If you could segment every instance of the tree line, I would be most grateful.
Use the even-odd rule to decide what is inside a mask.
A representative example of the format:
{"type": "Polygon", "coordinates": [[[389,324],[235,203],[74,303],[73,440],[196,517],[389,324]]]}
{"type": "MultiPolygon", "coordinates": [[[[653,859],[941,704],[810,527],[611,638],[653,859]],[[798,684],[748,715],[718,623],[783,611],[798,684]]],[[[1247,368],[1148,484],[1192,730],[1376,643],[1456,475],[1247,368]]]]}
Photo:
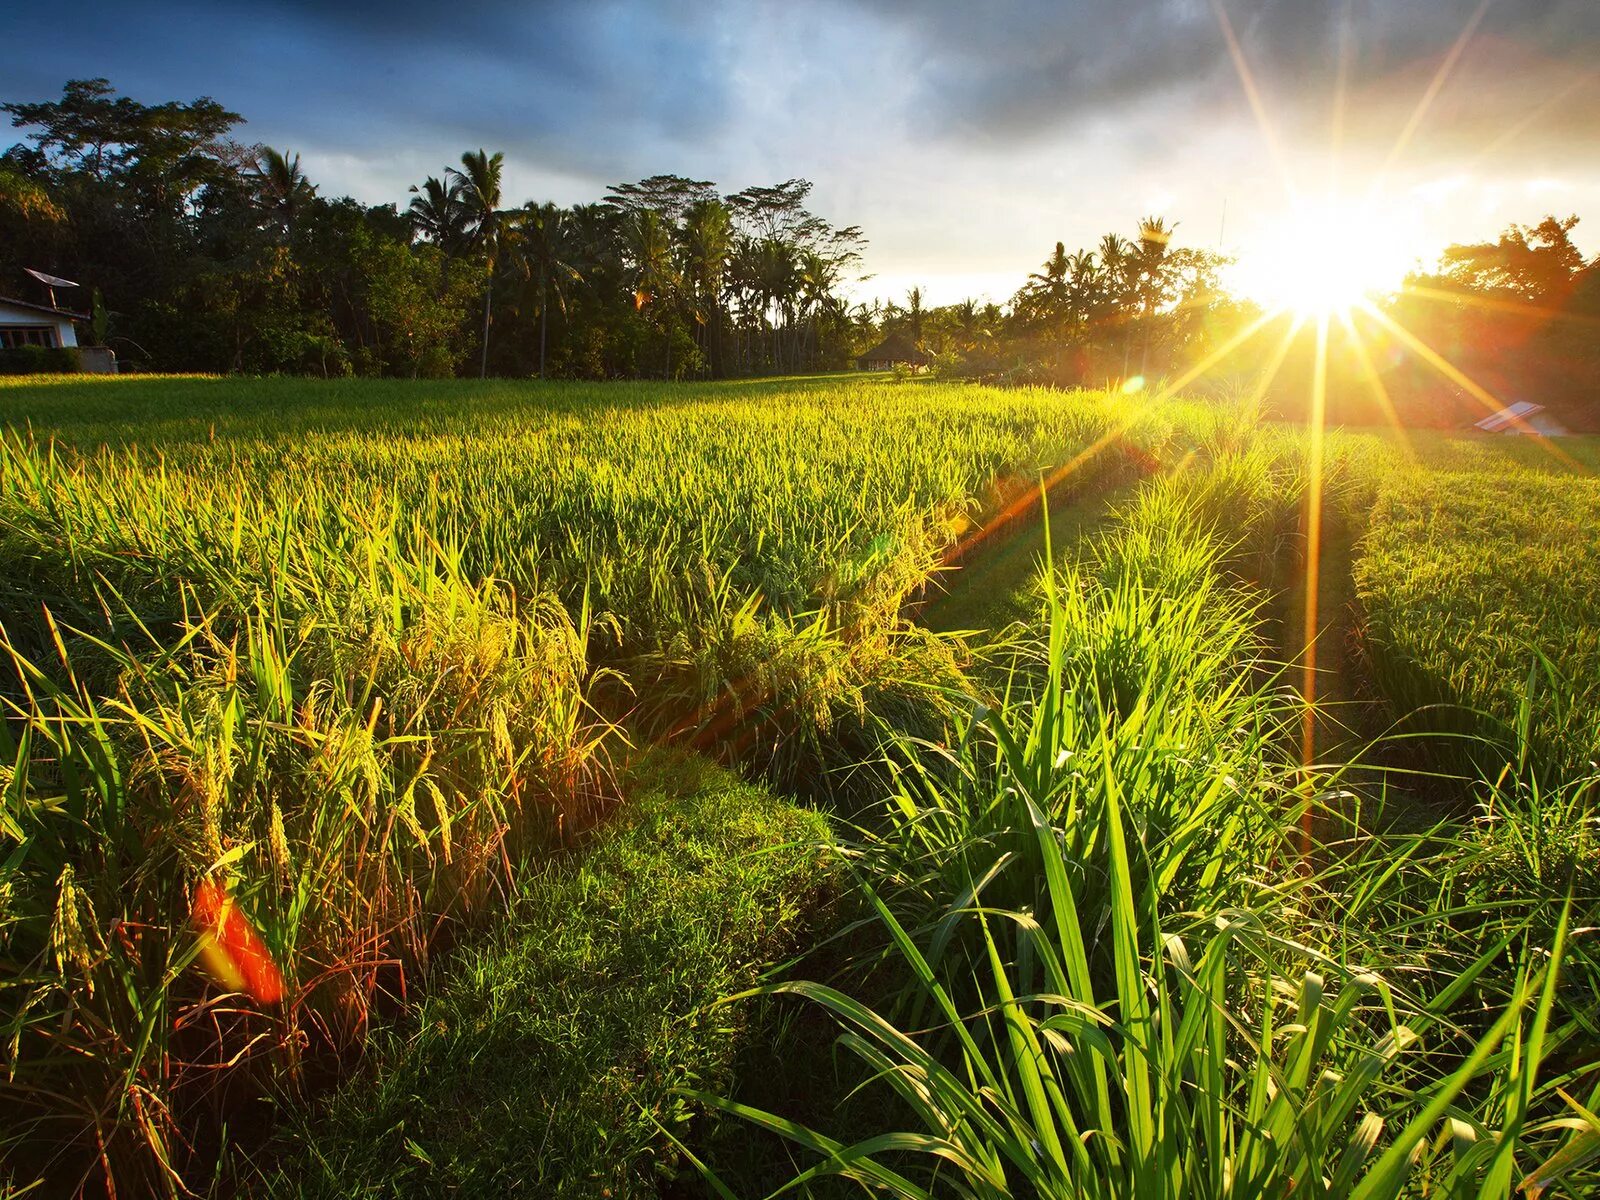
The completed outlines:
{"type": "Polygon", "coordinates": [[[471,374],[681,378],[808,370],[845,365],[860,333],[841,287],[859,265],[865,239],[857,226],[836,227],[806,207],[812,184],[800,178],[723,195],[712,182],[665,174],[618,186],[590,205],[505,204],[502,154],[478,150],[412,188],[405,208],[322,196],[295,154],[237,140],[242,117],[209,98],[149,106],[117,94],[105,79],[68,81],[59,99],[3,105],[26,138],[0,155],[0,272],[10,281],[29,265],[82,281],[96,298],[90,338],[109,343],[125,361],[147,369],[415,376],[471,374]]]}
{"type": "MultiPolygon", "coordinates": [[[[884,337],[901,337],[943,373],[1008,383],[1123,387],[1210,367],[1196,386],[1241,391],[1274,374],[1263,400],[1290,415],[1305,407],[1317,348],[1309,327],[1282,346],[1272,330],[1222,354],[1263,313],[1225,288],[1226,256],[1176,243],[1174,225],[1154,215],[1075,251],[1060,242],[1008,301],[929,306],[920,287],[900,299],[852,303],[866,241],[858,226],[837,227],[807,208],[812,184],[800,179],[723,194],[713,182],[666,174],[612,187],[592,204],[506,203],[503,155],[477,150],[413,187],[403,206],[323,196],[294,154],[238,140],[243,119],[211,98],[147,105],[117,94],[105,79],[69,80],[58,99],[0,105],[25,137],[0,155],[0,280],[15,281],[30,266],[84,282],[91,316],[83,335],[139,369],[419,377],[457,375],[696,378],[839,369],[884,337]]],[[[1550,217],[1483,243],[1453,246],[1378,307],[1386,321],[1358,311],[1329,330],[1327,372],[1330,415],[1348,423],[1455,424],[1482,413],[1487,398],[1557,404],[1577,426],[1600,429],[1600,262],[1584,259],[1570,238],[1578,219],[1550,217]],[[1458,369],[1452,379],[1419,346],[1458,369]]]]}

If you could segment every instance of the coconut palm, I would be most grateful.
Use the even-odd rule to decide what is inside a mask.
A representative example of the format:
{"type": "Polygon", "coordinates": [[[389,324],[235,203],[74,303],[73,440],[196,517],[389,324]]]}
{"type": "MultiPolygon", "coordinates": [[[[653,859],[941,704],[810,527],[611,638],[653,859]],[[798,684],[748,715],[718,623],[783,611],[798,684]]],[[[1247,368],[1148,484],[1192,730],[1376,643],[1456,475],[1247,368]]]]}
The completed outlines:
{"type": "Polygon", "coordinates": [[[725,203],[716,199],[706,199],[691,205],[685,213],[682,234],[683,275],[688,288],[689,300],[695,321],[706,331],[705,348],[708,360],[712,360],[711,343],[721,323],[721,303],[734,243],[732,212],[725,203]]]}
{"type": "Polygon", "coordinates": [[[1105,286],[1105,275],[1094,252],[1081,250],[1068,257],[1068,308],[1073,328],[1089,324],[1100,305],[1105,286]]]}
{"type": "Polygon", "coordinates": [[[1106,293],[1103,304],[1105,315],[1122,328],[1121,333],[1123,345],[1123,378],[1127,377],[1131,345],[1127,329],[1127,311],[1137,279],[1137,252],[1133,244],[1118,234],[1108,233],[1102,239],[1098,249],[1105,278],[1106,293]]]}
{"type": "Polygon", "coordinates": [[[567,211],[552,203],[530,203],[508,215],[505,233],[508,256],[524,279],[534,282],[539,304],[539,378],[546,377],[548,309],[552,298],[565,316],[567,284],[583,281],[583,275],[572,260],[577,257],[570,232],[567,211]]]}
{"type": "Polygon", "coordinates": [[[952,311],[961,350],[968,351],[974,348],[983,333],[980,308],[976,300],[969,297],[956,304],[952,311]]]}
{"type": "Polygon", "coordinates": [[[458,185],[429,176],[421,186],[413,186],[410,191],[415,194],[409,205],[408,213],[414,232],[438,246],[441,252],[440,297],[448,291],[450,263],[463,251],[467,237],[467,216],[458,185]]]}
{"type": "Polygon", "coordinates": [[[1148,373],[1149,351],[1153,323],[1162,288],[1162,270],[1176,225],[1169,226],[1163,218],[1148,216],[1141,219],[1138,225],[1139,245],[1137,282],[1140,295],[1144,332],[1140,373],[1142,377],[1148,373]]]}
{"type": "Polygon", "coordinates": [[[907,298],[906,313],[910,327],[913,344],[920,349],[922,340],[922,328],[926,312],[920,287],[914,286],[909,292],[907,298]]]}
{"type": "Polygon", "coordinates": [[[665,350],[664,378],[671,375],[671,331],[667,323],[667,313],[676,279],[671,226],[661,212],[644,207],[628,214],[624,227],[625,242],[633,280],[635,307],[641,312],[648,306],[652,306],[662,325],[665,350]]]}
{"type": "Polygon", "coordinates": [[[255,190],[258,204],[277,221],[286,237],[291,233],[296,217],[315,196],[316,190],[303,173],[299,154],[290,155],[268,146],[260,146],[247,175],[255,190]]]}
{"type": "Polygon", "coordinates": [[[792,313],[799,286],[799,274],[795,246],[773,236],[756,242],[753,264],[755,286],[762,316],[770,322],[773,339],[773,367],[780,372],[783,368],[781,329],[792,313]]]}
{"type": "Polygon", "coordinates": [[[1019,297],[1019,303],[1033,319],[1062,320],[1071,303],[1071,257],[1066,253],[1063,242],[1057,242],[1051,255],[1042,266],[1040,271],[1030,274],[1019,297]]]}
{"type": "Polygon", "coordinates": [[[480,378],[486,377],[494,276],[498,253],[502,215],[499,211],[502,195],[503,154],[498,152],[492,155],[481,149],[463,153],[461,169],[447,168],[447,177],[459,190],[459,198],[465,214],[465,233],[468,250],[485,255],[488,273],[485,285],[480,364],[480,378]]]}
{"type": "Polygon", "coordinates": [[[838,281],[841,268],[839,261],[817,250],[808,248],[800,251],[797,262],[798,278],[798,309],[809,342],[808,351],[813,366],[816,347],[816,321],[819,314],[829,310],[833,299],[833,290],[838,281]]]}

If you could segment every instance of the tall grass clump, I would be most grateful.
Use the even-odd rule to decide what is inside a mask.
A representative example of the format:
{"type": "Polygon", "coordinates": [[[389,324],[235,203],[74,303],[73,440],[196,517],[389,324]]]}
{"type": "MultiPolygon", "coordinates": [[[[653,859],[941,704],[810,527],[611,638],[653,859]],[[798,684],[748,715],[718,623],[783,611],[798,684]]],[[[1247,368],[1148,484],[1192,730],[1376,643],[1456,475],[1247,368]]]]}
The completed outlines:
{"type": "MultiPolygon", "coordinates": [[[[0,826],[0,1029],[6,1040],[4,1152],[26,1178],[170,1194],[203,1179],[224,1143],[257,1124],[266,1099],[309,1089],[360,1049],[373,1016],[425,978],[438,950],[497,905],[520,860],[590,825],[615,801],[606,752],[622,735],[596,713],[795,781],[851,759],[880,719],[917,727],[955,676],[960,648],[911,627],[901,613],[992,480],[1073,462],[1131,414],[1114,397],[831,382],[737,389],[391,386],[174,379],[117,381],[105,387],[6,387],[0,403],[0,595],[5,817],[0,826]]],[[[1084,486],[1134,452],[1165,455],[1184,443],[1193,418],[1178,407],[1145,418],[1114,454],[1084,460],[1084,486]]]]}
{"type": "Polygon", "coordinates": [[[1453,917],[1476,917],[1483,940],[1442,968],[1412,959],[1369,957],[1386,939],[1345,937],[1343,918],[1388,890],[1404,865],[1426,863],[1430,881],[1455,877],[1442,832],[1401,842],[1356,839],[1304,862],[1297,852],[1301,813],[1341,780],[1309,776],[1292,757],[1297,700],[1262,676],[1253,602],[1221,581],[1229,546],[1193,523],[1180,488],[1162,486],[1141,499],[1082,563],[1048,576],[1037,640],[994,703],[977,703],[949,748],[902,742],[900,777],[877,830],[844,847],[883,943],[868,982],[879,999],[870,1005],[846,988],[800,980],[766,989],[821,1005],[840,1025],[838,1045],[862,1081],[845,1138],[727,1098],[701,1096],[712,1107],[778,1134],[811,1158],[790,1190],[836,1175],[882,1194],[912,1197],[1508,1196],[1515,1185],[1583,1194],[1600,1138],[1593,1126],[1595,1044],[1581,1002],[1561,999],[1573,937],[1568,906],[1557,904],[1548,923],[1488,902],[1453,917]]]}
{"type": "Polygon", "coordinates": [[[237,384],[225,409],[205,381],[162,381],[117,388],[146,424],[112,421],[92,388],[74,397],[99,421],[77,420],[54,388],[0,396],[0,412],[39,418],[31,440],[13,432],[0,450],[0,557],[16,565],[9,588],[18,601],[96,607],[79,585],[89,571],[164,620],[179,606],[173,583],[246,590],[273,569],[279,543],[307,540],[348,552],[353,532],[375,522],[420,528],[457,549],[467,579],[500,579],[520,596],[557,595],[575,618],[592,611],[590,655],[630,677],[614,706],[655,735],[675,733],[795,784],[831,764],[827,748],[884,709],[920,710],[919,677],[946,678],[952,653],[907,624],[901,611],[966,523],[992,479],[1036,473],[1073,459],[1129,419],[1138,432],[1085,461],[1075,476],[1085,486],[1123,467],[1135,444],[1180,442],[1191,417],[1177,409],[1158,418],[1130,417],[1126,403],[1099,394],[1022,393],[933,385],[903,388],[838,381],[761,388],[502,387],[463,396],[443,384],[366,390],[267,381],[237,384]]]}

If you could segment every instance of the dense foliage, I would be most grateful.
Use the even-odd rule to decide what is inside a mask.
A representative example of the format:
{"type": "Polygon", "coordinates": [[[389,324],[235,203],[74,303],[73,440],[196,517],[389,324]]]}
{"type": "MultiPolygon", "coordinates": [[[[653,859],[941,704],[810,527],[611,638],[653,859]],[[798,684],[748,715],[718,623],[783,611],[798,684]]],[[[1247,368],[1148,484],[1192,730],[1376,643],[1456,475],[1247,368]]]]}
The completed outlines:
{"type": "Polygon", "coordinates": [[[68,81],[60,99],[4,105],[24,139],[0,154],[0,291],[27,292],[22,267],[43,268],[83,283],[84,340],[111,345],[126,367],[157,370],[416,377],[714,378],[842,368],[881,342],[909,366],[994,382],[1136,389],[1177,378],[1225,395],[1260,391],[1271,409],[1300,419],[1326,349],[1329,413],[1336,422],[1456,426],[1517,399],[1546,403],[1574,428],[1600,428],[1593,398],[1600,375],[1600,269],[1573,246],[1574,217],[1509,228],[1495,243],[1454,246],[1385,301],[1325,327],[1292,312],[1266,313],[1226,289],[1227,258],[1177,241],[1173,224],[1155,215],[1073,252],[1062,242],[1004,305],[973,300],[932,308],[919,287],[901,299],[856,303],[864,237],[856,226],[838,227],[807,209],[811,185],[800,179],[723,194],[712,182],[665,174],[612,187],[598,202],[565,207],[504,196],[502,156],[478,150],[414,187],[406,207],[322,196],[294,154],[237,140],[243,119],[209,98],[145,106],[96,79],[68,81]]]}
{"type": "Polygon", "coordinates": [[[665,175],[614,187],[602,202],[563,209],[551,204],[505,205],[501,155],[469,151],[458,166],[419,184],[407,209],[321,197],[293,154],[235,140],[243,118],[210,99],[148,106],[116,93],[105,79],[69,81],[60,99],[3,106],[28,137],[0,155],[0,279],[20,287],[22,267],[44,267],[80,282],[99,297],[90,335],[141,369],[368,376],[557,375],[586,378],[727,376],[843,365],[855,334],[839,289],[864,243],[859,229],[834,227],[805,208],[810,183],[797,179],[722,196],[712,183],[665,175]]]}

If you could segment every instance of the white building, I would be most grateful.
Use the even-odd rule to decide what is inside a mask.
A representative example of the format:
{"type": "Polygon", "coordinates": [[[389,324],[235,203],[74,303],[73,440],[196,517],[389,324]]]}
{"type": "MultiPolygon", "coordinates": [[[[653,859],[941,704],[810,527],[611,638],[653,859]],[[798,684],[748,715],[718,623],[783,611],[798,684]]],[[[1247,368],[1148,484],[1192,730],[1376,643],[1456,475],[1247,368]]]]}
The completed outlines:
{"type": "Polygon", "coordinates": [[[1475,423],[1474,428],[1485,432],[1494,433],[1533,435],[1547,437],[1568,435],[1571,431],[1542,405],[1526,401],[1518,401],[1475,423]]]}
{"type": "Polygon", "coordinates": [[[86,315],[0,296],[0,349],[9,349],[27,346],[38,346],[46,348],[67,348],[78,346],[72,321],[87,319],[86,315]]]}

